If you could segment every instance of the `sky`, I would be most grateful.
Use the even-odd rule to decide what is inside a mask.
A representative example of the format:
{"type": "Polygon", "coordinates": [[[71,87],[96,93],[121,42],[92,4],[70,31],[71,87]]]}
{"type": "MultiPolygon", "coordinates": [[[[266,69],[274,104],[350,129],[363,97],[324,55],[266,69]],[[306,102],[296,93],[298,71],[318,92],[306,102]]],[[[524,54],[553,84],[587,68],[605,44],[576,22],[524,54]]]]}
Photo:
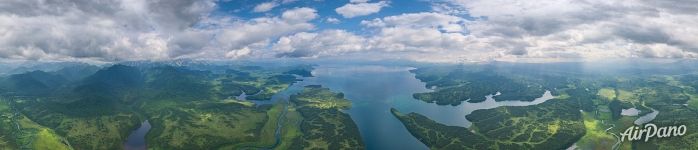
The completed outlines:
{"type": "Polygon", "coordinates": [[[177,0],[3,0],[0,4],[0,60],[76,61],[85,60],[110,62],[140,60],[163,60],[184,59],[239,60],[341,58],[358,60],[367,59],[375,60],[392,59],[432,62],[474,62],[498,60],[508,61],[527,60],[556,60],[646,58],[692,59],[698,58],[698,1],[692,0],[442,0],[435,1],[415,0],[177,0]]]}

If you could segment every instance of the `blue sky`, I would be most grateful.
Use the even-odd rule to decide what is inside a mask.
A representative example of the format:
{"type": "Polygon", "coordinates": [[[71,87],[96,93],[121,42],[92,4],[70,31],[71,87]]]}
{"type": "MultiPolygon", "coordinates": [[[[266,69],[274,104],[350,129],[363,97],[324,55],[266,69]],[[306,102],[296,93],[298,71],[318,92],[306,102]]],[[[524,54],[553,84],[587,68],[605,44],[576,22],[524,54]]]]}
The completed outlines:
{"type": "Polygon", "coordinates": [[[284,58],[297,59],[338,58],[356,60],[369,59],[373,60],[396,59],[430,62],[539,61],[586,60],[627,58],[648,58],[693,59],[698,57],[698,18],[698,1],[666,0],[661,2],[638,0],[448,0],[269,0],[263,1],[241,0],[181,0],[173,1],[151,0],[109,0],[95,1],[71,0],[44,2],[37,0],[8,0],[0,4],[0,60],[95,61],[113,62],[135,60],[208,59],[225,60],[247,60],[284,58]]]}
{"type": "MultiPolygon", "coordinates": [[[[261,17],[278,15],[287,10],[300,7],[307,7],[315,9],[320,17],[318,19],[311,21],[316,25],[317,30],[330,29],[342,29],[359,33],[364,32],[360,23],[363,20],[375,18],[379,18],[407,13],[427,12],[432,10],[431,6],[434,2],[419,0],[410,0],[386,1],[388,6],[381,8],[379,12],[357,17],[345,18],[336,12],[335,9],[347,4],[350,0],[324,0],[320,1],[310,0],[299,0],[282,4],[282,1],[269,1],[247,0],[233,0],[229,1],[221,1],[217,3],[218,7],[213,15],[220,16],[232,16],[239,17],[243,19],[249,19],[261,17]],[[280,5],[266,12],[254,12],[254,7],[265,2],[274,2],[280,5]],[[340,23],[329,23],[325,20],[329,18],[335,18],[340,20],[340,23]]],[[[371,3],[381,2],[380,1],[374,0],[367,2],[371,3]]]]}

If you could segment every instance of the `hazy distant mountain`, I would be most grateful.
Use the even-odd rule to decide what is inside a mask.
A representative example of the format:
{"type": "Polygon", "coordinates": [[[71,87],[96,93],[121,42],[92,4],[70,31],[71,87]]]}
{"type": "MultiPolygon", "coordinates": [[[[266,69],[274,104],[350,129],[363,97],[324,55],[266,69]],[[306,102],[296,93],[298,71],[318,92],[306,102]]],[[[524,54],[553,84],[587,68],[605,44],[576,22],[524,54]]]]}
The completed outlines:
{"type": "Polygon", "coordinates": [[[143,83],[144,79],[143,75],[139,69],[134,67],[122,65],[116,65],[109,67],[98,71],[92,75],[87,77],[83,82],[83,85],[96,84],[100,84],[114,88],[121,88],[137,86],[143,83]]]}
{"type": "Polygon", "coordinates": [[[67,66],[54,72],[55,74],[60,75],[67,79],[71,81],[76,81],[84,78],[91,75],[100,70],[100,67],[92,65],[86,64],[81,64],[79,65],[75,65],[67,66]]]}
{"type": "Polygon", "coordinates": [[[143,75],[139,69],[134,67],[122,65],[114,65],[100,70],[95,73],[76,83],[74,83],[72,91],[68,92],[66,96],[67,100],[71,101],[70,106],[79,109],[102,109],[102,111],[108,111],[115,106],[116,103],[131,93],[139,92],[145,80],[143,75]]]}
{"type": "Polygon", "coordinates": [[[0,63],[0,76],[5,75],[18,74],[28,72],[40,70],[46,72],[54,72],[69,67],[86,67],[90,66],[93,67],[97,67],[97,66],[85,63],[79,62],[38,62],[28,61],[30,62],[12,63],[0,63]]]}
{"type": "Polygon", "coordinates": [[[49,73],[42,71],[33,71],[25,73],[12,75],[0,81],[0,88],[1,88],[13,93],[23,95],[45,95],[50,93],[58,87],[64,85],[68,80],[59,75],[49,73]]]}

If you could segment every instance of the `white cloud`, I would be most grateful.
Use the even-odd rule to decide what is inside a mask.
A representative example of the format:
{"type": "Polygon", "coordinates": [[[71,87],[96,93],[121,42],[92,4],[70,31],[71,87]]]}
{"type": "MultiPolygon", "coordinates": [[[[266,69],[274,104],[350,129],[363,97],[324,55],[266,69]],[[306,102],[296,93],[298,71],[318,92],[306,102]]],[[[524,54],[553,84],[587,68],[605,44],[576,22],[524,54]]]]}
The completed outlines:
{"type": "Polygon", "coordinates": [[[299,0],[282,0],[282,4],[286,4],[291,3],[298,1],[299,0]]]}
{"type": "Polygon", "coordinates": [[[365,3],[369,1],[370,0],[350,0],[350,3],[365,3]]]}
{"type": "Polygon", "coordinates": [[[384,1],[379,1],[381,2],[371,3],[349,3],[345,5],[335,9],[336,12],[341,15],[345,18],[351,18],[355,17],[368,15],[379,12],[383,7],[387,7],[388,6],[388,2],[384,1]]]}
{"type": "Polygon", "coordinates": [[[475,43],[475,39],[464,32],[464,25],[466,20],[460,17],[437,13],[430,12],[412,13],[374,19],[370,21],[362,21],[362,25],[376,29],[375,35],[369,37],[370,45],[371,49],[389,52],[399,51],[406,52],[430,52],[467,50],[471,43],[475,43]]]}
{"type": "Polygon", "coordinates": [[[465,19],[455,16],[447,15],[438,13],[428,12],[424,12],[420,13],[414,13],[398,15],[394,16],[390,16],[383,18],[377,18],[370,21],[363,20],[360,24],[370,27],[384,27],[389,26],[412,27],[425,27],[436,28],[444,30],[451,32],[459,32],[463,30],[462,26],[464,25],[465,19]]]}
{"type": "Polygon", "coordinates": [[[212,10],[216,5],[211,1],[181,1],[164,3],[160,1],[141,1],[135,2],[126,0],[102,1],[74,1],[70,0],[45,3],[38,1],[19,1],[7,1],[0,5],[0,52],[0,58],[21,59],[43,59],[64,60],[78,58],[109,60],[138,59],[163,59],[170,58],[172,54],[170,45],[177,45],[181,44],[170,40],[200,20],[200,18],[212,10]]]}
{"type": "Polygon", "coordinates": [[[442,13],[440,14],[457,15],[467,15],[469,11],[463,8],[452,4],[447,2],[432,2],[431,7],[433,12],[442,13]]]}
{"type": "Polygon", "coordinates": [[[113,1],[62,1],[54,3],[40,3],[33,1],[11,1],[0,5],[0,58],[26,60],[65,60],[86,59],[106,61],[137,60],[160,60],[178,58],[238,58],[250,55],[255,55],[258,50],[267,48],[271,40],[279,37],[313,29],[314,25],[308,22],[318,17],[316,11],[306,7],[290,9],[277,16],[243,19],[228,17],[208,17],[215,7],[213,1],[145,1],[115,0],[113,1]]]}
{"type": "Polygon", "coordinates": [[[263,2],[265,3],[261,3],[257,5],[253,8],[253,12],[266,12],[271,10],[277,6],[279,5],[275,2],[263,2]]]}
{"type": "Polygon", "coordinates": [[[469,30],[471,35],[479,39],[488,39],[493,41],[489,43],[481,43],[503,58],[632,58],[636,57],[649,58],[697,58],[698,44],[690,41],[698,41],[698,21],[688,18],[695,18],[698,13],[698,9],[684,7],[698,2],[678,1],[665,2],[675,5],[659,5],[655,2],[639,0],[625,1],[592,0],[586,1],[564,0],[523,1],[515,0],[454,0],[453,3],[467,9],[471,16],[487,18],[468,22],[465,27],[469,30]]]}
{"type": "Polygon", "coordinates": [[[285,20],[289,22],[303,22],[308,21],[314,19],[318,16],[315,9],[304,7],[302,8],[298,8],[290,10],[283,12],[282,17],[285,20]]]}
{"type": "Polygon", "coordinates": [[[240,58],[251,54],[252,50],[251,50],[247,47],[242,47],[244,48],[228,51],[225,56],[228,58],[240,58]]]}
{"type": "Polygon", "coordinates": [[[313,33],[303,32],[281,38],[273,45],[273,49],[277,52],[277,56],[282,57],[308,57],[329,56],[333,56],[348,53],[361,51],[365,50],[365,44],[366,42],[364,38],[343,30],[325,30],[318,33],[313,33]]]}
{"type": "MultiPolygon", "coordinates": [[[[375,58],[396,58],[418,60],[453,61],[503,59],[630,58],[698,58],[698,8],[698,2],[681,0],[650,1],[646,0],[546,0],[534,1],[512,0],[452,0],[432,2],[432,12],[406,13],[361,21],[361,35],[345,29],[328,29],[316,31],[314,20],[320,17],[315,9],[305,7],[297,8],[284,8],[282,13],[269,13],[257,18],[246,18],[212,15],[216,5],[215,0],[146,1],[136,0],[116,0],[94,1],[73,0],[57,1],[10,0],[0,4],[0,59],[37,60],[61,60],[90,59],[106,61],[187,58],[205,58],[236,59],[248,57],[316,57],[346,55],[370,55],[375,58]]],[[[353,0],[334,10],[345,18],[364,16],[380,12],[383,7],[388,7],[389,1],[353,0]]],[[[254,12],[266,12],[294,0],[275,0],[256,5],[254,12]]],[[[319,23],[339,23],[341,18],[324,17],[319,23]]]]}
{"type": "Polygon", "coordinates": [[[326,19],[326,22],[329,23],[333,24],[337,24],[341,22],[339,19],[331,17],[330,17],[326,19]]]}
{"type": "Polygon", "coordinates": [[[332,56],[361,53],[382,53],[384,57],[392,57],[395,53],[423,55],[425,53],[434,53],[445,54],[441,51],[451,51],[464,50],[472,46],[468,43],[476,43],[473,38],[463,33],[461,28],[455,29],[451,26],[462,26],[464,19],[459,17],[435,13],[412,13],[375,19],[370,21],[362,21],[365,26],[375,29],[375,33],[363,36],[361,36],[342,30],[325,30],[318,33],[313,33],[303,32],[281,38],[273,45],[273,49],[278,52],[277,56],[284,57],[309,57],[332,56]]]}
{"type": "MultiPolygon", "coordinates": [[[[279,37],[303,31],[306,31],[314,28],[314,24],[307,22],[314,19],[317,17],[316,10],[304,7],[288,10],[282,13],[281,17],[270,17],[258,18],[247,21],[230,21],[224,20],[219,23],[224,28],[214,31],[218,34],[215,39],[216,44],[211,45],[210,49],[219,49],[223,52],[239,51],[246,48],[250,49],[253,51],[263,49],[270,39],[279,37]]],[[[208,52],[209,57],[223,56],[221,54],[208,52]]],[[[251,54],[249,53],[236,53],[234,54],[251,54]]],[[[235,55],[237,58],[243,55],[235,55]]]]}
{"type": "Polygon", "coordinates": [[[426,52],[461,50],[466,47],[469,41],[467,36],[460,33],[446,33],[434,28],[391,27],[381,28],[379,34],[371,38],[371,44],[374,49],[379,49],[385,51],[403,51],[426,52]]]}

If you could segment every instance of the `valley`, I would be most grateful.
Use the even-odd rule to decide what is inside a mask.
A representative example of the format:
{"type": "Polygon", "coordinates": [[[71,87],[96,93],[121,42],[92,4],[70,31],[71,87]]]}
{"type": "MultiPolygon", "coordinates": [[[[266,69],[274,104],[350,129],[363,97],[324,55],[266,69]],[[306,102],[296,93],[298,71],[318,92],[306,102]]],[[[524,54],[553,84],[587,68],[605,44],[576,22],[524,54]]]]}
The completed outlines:
{"type": "MultiPolygon", "coordinates": [[[[122,149],[123,143],[131,131],[138,127],[143,120],[148,120],[152,126],[146,137],[149,149],[202,149],[255,146],[268,147],[274,144],[274,133],[277,127],[276,121],[286,104],[260,105],[235,99],[234,95],[239,95],[244,91],[251,93],[261,93],[251,98],[258,100],[269,100],[273,94],[283,90],[297,80],[293,75],[284,73],[283,69],[276,68],[268,70],[254,67],[250,70],[239,69],[244,71],[228,69],[216,73],[166,65],[151,67],[130,66],[117,64],[97,71],[81,80],[74,81],[62,80],[62,77],[52,72],[35,71],[3,78],[1,84],[12,92],[3,93],[3,122],[2,147],[38,149],[45,146],[64,147],[63,149],[122,149]]],[[[296,68],[290,66],[288,70],[302,70],[307,68],[302,67],[296,68]]]]}

